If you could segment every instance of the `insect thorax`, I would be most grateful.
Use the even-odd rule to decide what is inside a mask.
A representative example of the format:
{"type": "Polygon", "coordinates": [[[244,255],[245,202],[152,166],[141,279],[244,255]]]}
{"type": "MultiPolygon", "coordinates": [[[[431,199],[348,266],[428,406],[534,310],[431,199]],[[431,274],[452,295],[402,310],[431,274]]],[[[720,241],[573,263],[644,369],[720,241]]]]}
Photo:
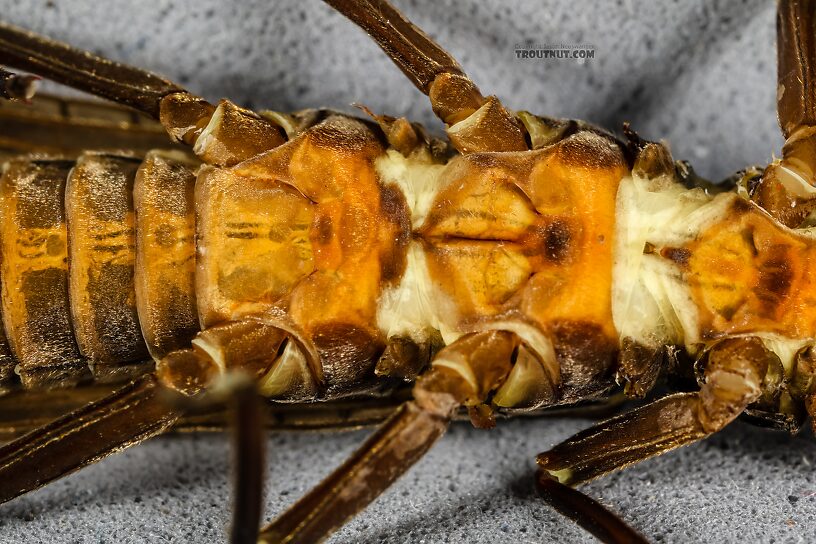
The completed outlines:
{"type": "MultiPolygon", "coordinates": [[[[566,398],[610,387],[618,345],[611,305],[615,204],[618,183],[628,169],[616,142],[590,132],[579,132],[543,149],[516,153],[475,153],[441,162],[422,148],[407,156],[382,144],[376,132],[360,122],[339,116],[308,130],[283,145],[231,168],[205,168],[199,175],[196,199],[198,211],[198,305],[204,326],[249,314],[274,315],[316,351],[329,395],[371,388],[371,380],[391,377],[410,378],[427,362],[433,349],[474,331],[494,329],[515,330],[545,366],[559,366],[566,398]],[[412,345],[423,361],[382,363],[381,353],[395,343],[412,345]]],[[[526,406],[535,401],[515,390],[512,405],[526,406]]],[[[286,396],[277,383],[266,381],[268,395],[286,396]]]]}

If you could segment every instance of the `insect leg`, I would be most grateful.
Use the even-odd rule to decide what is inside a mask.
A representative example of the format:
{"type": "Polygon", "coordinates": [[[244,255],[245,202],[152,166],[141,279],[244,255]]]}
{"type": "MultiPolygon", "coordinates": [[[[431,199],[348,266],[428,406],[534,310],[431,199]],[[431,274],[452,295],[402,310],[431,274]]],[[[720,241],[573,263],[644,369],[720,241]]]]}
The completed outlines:
{"type": "Polygon", "coordinates": [[[816,125],[816,89],[813,84],[816,65],[816,36],[813,31],[816,20],[816,3],[812,0],[781,0],[777,7],[778,77],[779,91],[777,95],[777,106],[780,126],[784,136],[788,138],[797,130],[803,127],[816,125]]]}
{"type": "Polygon", "coordinates": [[[10,100],[19,100],[28,101],[34,96],[39,78],[35,76],[25,75],[22,76],[5,70],[0,66],[0,98],[10,100]]]}
{"type": "MultiPolygon", "coordinates": [[[[487,331],[464,336],[438,353],[434,358],[429,369],[419,377],[414,388],[414,400],[407,402],[341,466],[281,516],[261,532],[258,542],[277,543],[315,542],[324,539],[373,501],[427,452],[435,441],[443,435],[451,419],[460,407],[467,407],[474,426],[488,428],[495,424],[492,407],[500,404],[499,396],[506,398],[526,391],[536,398],[553,398],[559,385],[550,378],[538,379],[533,387],[537,392],[529,391],[530,368],[525,366],[514,379],[518,366],[530,363],[530,348],[514,333],[503,331],[487,331]],[[504,391],[511,383],[522,391],[504,391]]],[[[643,538],[602,506],[576,491],[557,484],[561,487],[554,500],[565,514],[575,518],[580,515],[589,530],[607,542],[644,542],[643,538]]]]}
{"type": "Polygon", "coordinates": [[[403,405],[342,465],[274,522],[263,529],[258,538],[259,542],[272,544],[282,542],[317,542],[327,537],[369,504],[424,455],[447,428],[452,414],[427,409],[412,400],[403,405]]]}
{"type": "Polygon", "coordinates": [[[160,121],[172,138],[194,146],[202,134],[207,136],[196,151],[206,161],[216,165],[234,164],[257,153],[258,148],[269,149],[285,141],[283,130],[273,122],[225,101],[217,107],[188,92],[176,84],[144,70],[112,61],[4,23],[0,23],[0,62],[136,109],[160,121]]]}
{"type": "Polygon", "coordinates": [[[171,352],[159,362],[157,369],[159,379],[170,387],[190,396],[198,397],[199,393],[206,392],[205,398],[225,398],[232,406],[232,427],[234,432],[235,470],[235,498],[231,531],[231,543],[248,543],[256,541],[261,517],[263,486],[263,412],[257,392],[256,382],[268,390],[272,386],[267,382],[279,382],[276,387],[282,394],[293,393],[303,398],[314,397],[315,385],[311,371],[302,364],[304,358],[293,355],[298,349],[287,349],[296,344],[285,331],[257,317],[221,324],[199,333],[193,341],[194,348],[171,352]]]}
{"type": "MultiPolygon", "coordinates": [[[[233,372],[222,376],[193,397],[174,397],[171,402],[189,414],[207,413],[213,409],[227,409],[228,417],[226,424],[232,432],[234,487],[233,511],[229,542],[233,544],[251,544],[256,542],[262,513],[263,497],[264,451],[264,406],[254,380],[251,376],[241,372],[233,372]]],[[[212,361],[208,361],[205,355],[182,349],[168,357],[164,363],[175,366],[186,365],[196,367],[192,374],[206,369],[212,361]]],[[[240,368],[240,364],[235,364],[233,368],[240,368]]]]}
{"type": "Polygon", "coordinates": [[[420,91],[429,96],[434,112],[446,123],[448,135],[455,148],[464,153],[483,151],[520,151],[529,149],[522,124],[513,113],[506,109],[495,96],[484,97],[476,86],[464,73],[453,57],[413,24],[402,14],[385,0],[326,0],[326,2],[348,18],[371,36],[420,91]]]}
{"type": "Polygon", "coordinates": [[[263,495],[264,453],[263,410],[254,381],[242,380],[234,389],[231,396],[234,460],[235,486],[232,524],[230,534],[232,544],[250,544],[256,542],[262,514],[263,495]]]}
{"type": "MultiPolygon", "coordinates": [[[[124,388],[41,427],[0,448],[0,503],[37,488],[105,457],[167,430],[195,403],[184,398],[206,392],[208,397],[217,396],[217,386],[225,382],[218,377],[236,372],[249,375],[252,380],[266,373],[272,365],[284,366],[280,352],[287,343],[287,334],[278,328],[258,320],[247,319],[213,327],[200,333],[193,342],[196,348],[171,352],[159,361],[156,373],[144,375],[124,388]]],[[[259,508],[260,485],[257,468],[261,466],[259,408],[251,406],[250,394],[239,387],[227,388],[227,399],[236,398],[237,414],[242,423],[237,429],[240,470],[238,480],[240,514],[236,519],[242,528],[255,519],[251,532],[256,533],[260,514],[253,512],[259,508]]],[[[308,390],[298,378],[295,364],[283,369],[290,386],[301,392],[308,390]]]]}
{"type": "Polygon", "coordinates": [[[179,412],[162,398],[162,388],[153,375],[146,375],[106,397],[39,428],[0,448],[0,504],[42,486],[54,480],[158,434],[169,428],[179,418],[179,412]]]}
{"type": "Polygon", "coordinates": [[[744,337],[723,340],[711,349],[704,373],[705,380],[699,392],[674,394],[657,400],[647,405],[610,419],[583,431],[537,457],[542,471],[566,484],[574,485],[586,482],[607,473],[694,442],[713,434],[735,419],[743,410],[761,396],[763,381],[774,356],[757,338],[744,337]]]}
{"type": "Polygon", "coordinates": [[[563,515],[571,519],[598,538],[601,542],[608,543],[633,544],[647,544],[647,540],[613,513],[591,498],[577,490],[561,483],[543,470],[538,470],[536,477],[536,487],[539,493],[546,501],[563,515]]]}
{"type": "MultiPolygon", "coordinates": [[[[254,320],[227,323],[204,331],[196,338],[198,348],[171,352],[158,363],[156,373],[145,375],[108,396],[57,419],[0,448],[0,503],[42,486],[56,479],[167,430],[191,407],[191,401],[180,401],[186,396],[194,396],[219,383],[216,378],[231,371],[242,371],[253,377],[277,360],[276,353],[286,336],[282,331],[254,320]]],[[[250,503],[255,492],[250,489],[246,494],[250,503]]],[[[244,448],[252,457],[252,448],[244,448]]]]}
{"type": "Polygon", "coordinates": [[[490,331],[465,336],[442,350],[435,357],[430,368],[418,380],[414,388],[414,400],[404,403],[348,460],[281,516],[261,532],[258,542],[316,542],[325,538],[362,510],[419,460],[444,433],[452,417],[460,406],[470,406],[475,424],[488,425],[493,421],[481,408],[488,395],[504,381],[511,369],[513,356],[520,341],[515,334],[501,331],[490,331]]]}
{"type": "Polygon", "coordinates": [[[811,224],[813,215],[816,210],[816,192],[813,188],[816,178],[816,90],[816,36],[813,29],[816,24],[816,3],[812,0],[780,0],[777,5],[777,39],[778,61],[777,109],[780,126],[786,141],[782,150],[782,157],[768,166],[751,192],[751,198],[777,220],[789,227],[794,228],[811,224]]]}
{"type": "Polygon", "coordinates": [[[180,86],[146,71],[111,61],[4,23],[0,23],[0,63],[11,66],[134,108],[154,117],[158,117],[161,98],[174,93],[185,92],[180,86]]]}

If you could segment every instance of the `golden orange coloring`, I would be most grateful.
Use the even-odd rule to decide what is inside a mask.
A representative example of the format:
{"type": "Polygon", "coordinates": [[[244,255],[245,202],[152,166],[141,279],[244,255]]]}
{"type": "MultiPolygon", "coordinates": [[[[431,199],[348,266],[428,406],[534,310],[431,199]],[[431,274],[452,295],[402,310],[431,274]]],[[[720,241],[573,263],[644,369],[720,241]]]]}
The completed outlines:
{"type": "Polygon", "coordinates": [[[421,248],[434,295],[427,309],[459,335],[497,321],[521,323],[551,337],[556,350],[571,349],[570,357],[607,369],[618,347],[611,311],[612,258],[616,191],[627,169],[619,147],[607,138],[583,131],[544,149],[526,152],[474,154],[456,157],[434,173],[432,201],[423,222],[411,227],[411,211],[402,188],[373,166],[387,152],[374,131],[359,121],[339,116],[308,129],[285,144],[230,168],[207,167],[199,174],[196,190],[198,248],[196,282],[198,310],[204,327],[252,315],[270,315],[290,327],[318,353],[327,387],[358,387],[368,379],[389,338],[379,319],[386,290],[402,282],[412,242],[421,248]]]}
{"type": "Polygon", "coordinates": [[[579,133],[547,148],[529,152],[477,154],[457,158],[449,164],[440,181],[442,187],[420,232],[424,240],[431,277],[449,297],[463,322],[504,319],[523,319],[550,333],[551,327],[567,323],[591,325],[610,339],[616,337],[611,312],[612,258],[616,192],[620,180],[627,170],[619,150],[606,139],[589,133],[579,133]]]}
{"type": "Polygon", "coordinates": [[[765,332],[792,338],[809,338],[816,335],[816,242],[783,227],[757,208],[736,200],[726,219],[718,222],[704,231],[698,239],[685,246],[689,253],[686,274],[693,298],[700,312],[700,331],[703,338],[714,338],[733,334],[765,332]]]}

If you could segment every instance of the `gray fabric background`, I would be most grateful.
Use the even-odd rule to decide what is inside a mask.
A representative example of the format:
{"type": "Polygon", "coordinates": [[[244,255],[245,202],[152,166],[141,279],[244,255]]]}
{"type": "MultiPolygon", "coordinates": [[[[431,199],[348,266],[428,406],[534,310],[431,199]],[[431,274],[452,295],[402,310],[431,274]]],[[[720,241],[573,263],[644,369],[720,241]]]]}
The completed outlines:
{"type": "MultiPolygon", "coordinates": [[[[483,91],[497,94],[511,107],[551,115],[582,118],[613,129],[626,119],[647,139],[667,138],[677,158],[689,159],[701,174],[717,179],[751,163],[766,163],[782,144],[775,118],[775,33],[772,1],[606,1],[428,2],[399,0],[396,5],[454,54],[483,91]],[[515,43],[593,43],[597,58],[582,64],[568,60],[516,60],[515,43]]],[[[315,106],[345,107],[361,101],[376,112],[408,116],[439,129],[426,100],[362,33],[317,0],[168,1],[0,0],[0,19],[163,74],[214,100],[225,95],[246,106],[284,110],[315,106]]],[[[656,542],[804,542],[816,540],[816,490],[814,440],[809,431],[795,438],[738,423],[705,442],[644,463],[584,487],[656,542]]],[[[335,536],[333,542],[581,542],[593,540],[538,500],[532,490],[533,456],[589,424],[587,420],[531,419],[502,422],[490,433],[459,424],[398,484],[335,536]]],[[[205,542],[222,540],[229,516],[228,447],[222,435],[168,437],[151,441],[0,508],[0,542],[205,542]]],[[[370,431],[332,434],[273,433],[269,439],[267,518],[275,516],[344,459],[370,431]]]]}

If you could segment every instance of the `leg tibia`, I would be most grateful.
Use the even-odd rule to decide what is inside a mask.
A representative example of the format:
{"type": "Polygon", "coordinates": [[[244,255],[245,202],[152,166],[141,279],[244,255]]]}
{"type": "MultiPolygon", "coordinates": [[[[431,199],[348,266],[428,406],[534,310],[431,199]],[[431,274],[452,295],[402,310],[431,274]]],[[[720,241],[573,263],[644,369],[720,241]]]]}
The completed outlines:
{"type": "Polygon", "coordinates": [[[751,196],[753,200],[779,221],[789,227],[809,226],[810,217],[816,209],[816,200],[813,188],[816,163],[816,81],[813,74],[816,61],[816,38],[813,31],[816,20],[816,4],[811,0],[781,0],[777,7],[777,47],[778,55],[777,108],[779,123],[786,141],[781,160],[776,160],[766,169],[751,196]]]}
{"type": "Polygon", "coordinates": [[[415,85],[426,94],[437,75],[441,73],[463,73],[455,59],[385,0],[325,0],[328,4],[347,17],[371,36],[415,85]]]}
{"type": "Polygon", "coordinates": [[[263,476],[265,472],[264,459],[264,412],[253,381],[248,379],[237,384],[231,394],[231,421],[233,432],[233,457],[234,485],[233,516],[229,541],[233,544],[252,544],[256,542],[262,514],[263,498],[263,476]]]}
{"type": "Polygon", "coordinates": [[[162,390],[153,375],[147,375],[104,398],[51,422],[0,448],[0,503],[37,488],[105,457],[160,433],[169,428],[179,418],[179,413],[163,400],[162,390]]]}
{"type": "Polygon", "coordinates": [[[538,463],[544,470],[564,483],[578,484],[701,439],[719,430],[732,421],[748,406],[760,398],[764,379],[773,355],[758,338],[736,338],[722,341],[711,349],[705,371],[705,381],[699,392],[676,394],[659,399],[645,406],[613,418],[583,431],[539,456],[538,463]]]}
{"type": "Polygon", "coordinates": [[[537,460],[541,468],[564,484],[578,484],[700,439],[707,435],[699,420],[699,399],[696,393],[684,393],[663,398],[639,409],[628,412],[579,433],[546,452],[539,455],[537,460]]]}
{"type": "Polygon", "coordinates": [[[450,418],[430,411],[413,402],[408,402],[401,407],[342,465],[279,518],[261,532],[258,541],[271,544],[280,542],[301,543],[318,542],[333,532],[370,503],[426,453],[447,428],[450,418]]]}
{"type": "Polygon", "coordinates": [[[462,405],[482,408],[490,395],[505,379],[512,366],[513,353],[520,341],[515,334],[502,331],[489,331],[466,335],[438,353],[428,371],[418,379],[414,389],[415,400],[407,402],[341,466],[279,518],[263,530],[259,540],[263,542],[315,542],[323,539],[368,505],[413,465],[442,436],[455,412],[462,405]]]}
{"type": "Polygon", "coordinates": [[[816,125],[816,88],[814,88],[814,62],[816,62],[816,39],[813,30],[816,19],[816,6],[812,0],[783,0],[778,3],[777,30],[778,66],[778,91],[777,96],[778,118],[784,135],[787,139],[797,128],[808,125],[816,125]]]}
{"type": "Polygon", "coordinates": [[[169,94],[182,91],[180,87],[149,72],[114,62],[0,22],[0,63],[11,66],[131,107],[158,118],[160,99],[169,94]]]}
{"type": "MultiPolygon", "coordinates": [[[[144,70],[112,61],[0,22],[0,62],[136,109],[160,120],[173,139],[193,145],[201,134],[209,128],[207,145],[200,144],[202,158],[211,164],[229,165],[282,143],[285,139],[276,125],[251,113],[231,105],[232,109],[218,108],[169,81],[144,70]]],[[[0,71],[0,97],[28,97],[33,91],[34,80],[0,71]]]]}

